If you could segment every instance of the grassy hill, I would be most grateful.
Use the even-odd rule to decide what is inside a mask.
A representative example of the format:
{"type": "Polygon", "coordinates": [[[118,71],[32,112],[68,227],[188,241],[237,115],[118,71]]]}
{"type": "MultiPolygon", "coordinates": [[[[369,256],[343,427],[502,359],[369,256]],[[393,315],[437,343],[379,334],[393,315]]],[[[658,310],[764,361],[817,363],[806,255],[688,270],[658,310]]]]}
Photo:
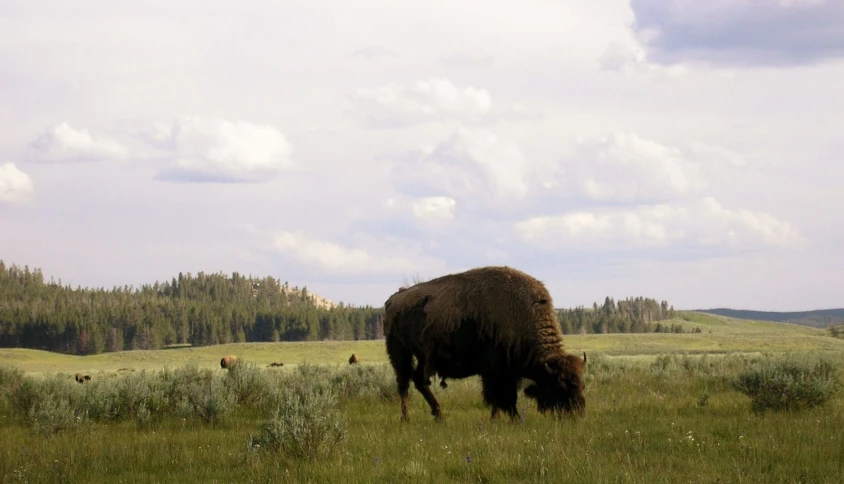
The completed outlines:
{"type": "MultiPolygon", "coordinates": [[[[345,365],[352,352],[356,353],[364,364],[388,362],[383,340],[370,341],[351,341],[242,343],[197,347],[184,346],[160,350],[143,350],[106,353],[88,356],[76,356],[29,349],[0,349],[0,359],[29,373],[114,372],[123,369],[139,370],[181,366],[187,363],[196,363],[199,367],[218,368],[221,357],[228,354],[263,365],[273,362],[283,362],[287,368],[303,363],[345,365]]],[[[665,333],[565,335],[565,345],[569,351],[619,356],[652,355],[667,353],[696,353],[825,351],[844,352],[844,339],[831,338],[824,330],[793,324],[737,319],[692,312],[681,312],[678,319],[666,321],[682,325],[689,333],[677,334],[665,333]]]]}
{"type": "Polygon", "coordinates": [[[821,328],[837,325],[844,324],[844,308],[838,309],[830,309],[799,312],[772,312],[748,310],[739,310],[724,308],[717,308],[713,309],[706,309],[696,310],[699,312],[741,319],[748,319],[783,322],[821,328]]]}

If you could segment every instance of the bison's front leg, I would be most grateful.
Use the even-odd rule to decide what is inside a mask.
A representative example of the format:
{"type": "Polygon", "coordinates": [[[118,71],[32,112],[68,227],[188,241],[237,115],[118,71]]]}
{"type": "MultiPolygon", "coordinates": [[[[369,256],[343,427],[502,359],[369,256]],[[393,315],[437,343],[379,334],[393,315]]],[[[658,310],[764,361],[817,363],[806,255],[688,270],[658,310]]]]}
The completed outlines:
{"type": "Polygon", "coordinates": [[[519,415],[516,404],[518,395],[517,391],[518,385],[518,380],[509,376],[497,375],[482,375],[482,381],[483,397],[487,404],[492,405],[491,415],[491,419],[496,419],[502,409],[510,416],[510,420],[514,421],[518,419],[519,415]]]}

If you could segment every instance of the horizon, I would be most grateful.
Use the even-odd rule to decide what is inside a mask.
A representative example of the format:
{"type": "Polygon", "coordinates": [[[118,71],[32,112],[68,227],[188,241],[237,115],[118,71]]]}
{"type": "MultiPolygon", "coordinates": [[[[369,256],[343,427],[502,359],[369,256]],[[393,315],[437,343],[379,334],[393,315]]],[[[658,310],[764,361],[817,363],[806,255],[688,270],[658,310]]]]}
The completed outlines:
{"type": "Polygon", "coordinates": [[[464,3],[367,1],[362,5],[329,0],[283,3],[255,0],[235,5],[212,5],[194,0],[135,5],[89,0],[80,3],[16,2],[0,10],[0,179],[0,260],[41,269],[46,277],[83,287],[141,286],[182,273],[237,273],[282,279],[335,302],[377,307],[402,284],[487,265],[509,265],[544,281],[558,308],[640,296],[668,301],[673,307],[751,308],[779,313],[844,307],[844,210],[841,117],[844,77],[844,3],[830,0],[695,2],[680,0],[597,0],[464,3]]]}
{"type": "MultiPolygon", "coordinates": [[[[152,286],[157,283],[170,283],[179,273],[167,278],[139,284],[120,284],[108,286],[84,286],[65,283],[63,279],[47,275],[42,272],[45,283],[52,283],[59,284],[63,287],[73,289],[94,290],[98,289],[111,290],[118,288],[129,287],[135,290],[139,290],[144,286],[152,286]]],[[[795,313],[840,310],[844,310],[844,307],[838,307],[803,309],[786,311],[778,311],[754,308],[716,306],[705,308],[678,308],[670,301],[665,301],[676,311],[700,312],[723,309],[737,311],[766,312],[777,313],[795,313]]],[[[272,277],[282,284],[288,283],[291,288],[297,290],[307,289],[309,294],[327,299],[332,303],[355,307],[361,307],[368,306],[378,308],[384,305],[358,304],[351,301],[340,301],[326,298],[321,294],[297,283],[279,277],[267,275],[262,276],[253,274],[246,274],[238,272],[240,276],[249,278],[260,279],[266,277],[272,277]]],[[[583,307],[590,310],[593,303],[602,304],[604,298],[609,297],[616,301],[632,298],[642,297],[655,300],[660,302],[666,300],[655,295],[638,294],[623,296],[606,296],[600,300],[564,306],[558,305],[555,298],[555,309],[573,309],[577,307],[583,307]]],[[[27,264],[16,264],[0,259],[7,269],[13,265],[23,269],[27,264]]],[[[181,274],[189,274],[195,277],[199,273],[182,271],[181,274]]],[[[227,277],[231,277],[232,273],[221,273],[227,277]]],[[[29,267],[30,271],[42,268],[29,267]]],[[[208,274],[213,273],[206,271],[199,271],[208,274]]],[[[215,275],[221,272],[214,272],[215,275]]]]}

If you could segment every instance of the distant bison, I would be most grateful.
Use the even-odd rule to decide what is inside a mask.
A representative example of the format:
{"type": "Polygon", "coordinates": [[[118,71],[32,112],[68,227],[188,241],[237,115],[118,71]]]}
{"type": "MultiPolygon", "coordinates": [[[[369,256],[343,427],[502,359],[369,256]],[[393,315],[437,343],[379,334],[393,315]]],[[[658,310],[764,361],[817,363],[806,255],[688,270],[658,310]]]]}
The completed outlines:
{"type": "Polygon", "coordinates": [[[359,358],[354,352],[349,358],[348,363],[351,364],[358,364],[359,362],[359,358]]]}
{"type": "Polygon", "coordinates": [[[282,367],[284,364],[281,362],[274,362],[267,365],[270,367],[282,367]]]}
{"type": "Polygon", "coordinates": [[[92,379],[90,375],[84,375],[81,373],[77,373],[75,376],[75,380],[79,383],[81,384],[92,379]]]}
{"type": "Polygon", "coordinates": [[[226,356],[225,356],[221,359],[220,364],[221,368],[226,369],[231,369],[231,367],[237,363],[238,359],[235,355],[228,355],[226,356]]]}
{"type": "Polygon", "coordinates": [[[523,392],[536,401],[540,413],[549,411],[558,416],[568,412],[582,415],[585,409],[582,373],[587,360],[564,352],[563,340],[550,295],[543,283],[525,273],[509,267],[483,267],[422,282],[395,293],[385,303],[385,333],[387,352],[396,376],[401,402],[401,419],[408,420],[407,400],[410,380],[423,396],[437,419],[441,419],[441,409],[430,388],[432,375],[439,375],[444,388],[446,378],[460,379],[480,374],[484,401],[492,407],[491,418],[495,418],[502,409],[514,420],[519,416],[517,406],[518,390],[524,378],[532,381],[523,392]]]}

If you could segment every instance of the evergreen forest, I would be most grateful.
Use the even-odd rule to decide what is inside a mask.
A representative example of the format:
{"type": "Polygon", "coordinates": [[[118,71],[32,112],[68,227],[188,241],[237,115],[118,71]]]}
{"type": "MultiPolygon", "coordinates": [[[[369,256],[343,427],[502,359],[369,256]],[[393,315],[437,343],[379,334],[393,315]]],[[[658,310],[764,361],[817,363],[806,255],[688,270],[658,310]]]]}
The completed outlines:
{"type": "MultiPolygon", "coordinates": [[[[159,349],[174,345],[200,346],[239,342],[307,341],[383,339],[383,307],[321,304],[305,287],[299,288],[271,277],[256,278],[239,274],[180,274],[168,281],[135,287],[89,288],[63,286],[60,281],[45,281],[41,270],[6,264],[0,259],[0,347],[21,347],[82,355],[138,349],[159,349]]],[[[667,302],[639,297],[616,301],[607,297],[602,305],[557,310],[557,314],[563,333],[683,332],[680,324],[667,324],[663,321],[674,317],[674,310],[667,302]]]]}

